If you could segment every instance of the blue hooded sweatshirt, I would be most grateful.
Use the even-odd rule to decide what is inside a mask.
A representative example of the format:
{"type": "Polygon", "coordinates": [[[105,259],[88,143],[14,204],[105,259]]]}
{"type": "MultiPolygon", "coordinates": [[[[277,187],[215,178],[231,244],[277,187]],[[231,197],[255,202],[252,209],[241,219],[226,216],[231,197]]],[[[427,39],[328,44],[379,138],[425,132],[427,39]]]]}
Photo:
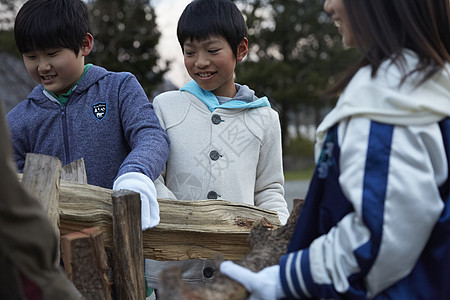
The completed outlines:
{"type": "Polygon", "coordinates": [[[159,175],[168,159],[169,147],[168,137],[160,125],[152,106],[136,78],[128,72],[115,73],[93,65],[74,88],[64,107],[46,92],[41,85],[35,87],[26,100],[20,103],[7,114],[15,153],[14,157],[19,171],[23,171],[26,153],[37,153],[59,157],[63,166],[83,157],[85,162],[88,184],[111,188],[116,177],[129,172],[140,172],[155,180],[159,175]]]}

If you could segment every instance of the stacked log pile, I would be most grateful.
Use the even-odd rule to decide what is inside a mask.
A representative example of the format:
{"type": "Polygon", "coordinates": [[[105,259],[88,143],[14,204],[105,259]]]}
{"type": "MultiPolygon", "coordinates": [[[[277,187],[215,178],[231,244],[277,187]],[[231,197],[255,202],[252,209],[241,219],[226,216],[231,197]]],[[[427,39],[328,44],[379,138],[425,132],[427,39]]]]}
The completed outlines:
{"type": "MultiPolygon", "coordinates": [[[[297,217],[295,210],[287,225],[282,227],[276,212],[236,202],[219,200],[177,201],[158,199],[161,222],[154,228],[141,232],[140,203],[139,194],[129,191],[115,191],[87,184],[83,160],[78,161],[62,168],[58,159],[42,155],[27,155],[24,174],[18,174],[18,178],[28,190],[41,200],[63,242],[63,258],[71,265],[67,267],[68,276],[82,289],[97,299],[110,299],[110,286],[115,285],[115,295],[121,299],[140,299],[145,289],[143,279],[143,258],[162,260],[210,259],[220,254],[220,260],[238,260],[244,266],[255,271],[278,262],[280,255],[284,253],[293,231],[297,217]],[[107,277],[108,267],[105,262],[105,249],[111,254],[109,263],[114,269],[114,283],[107,277]],[[97,269],[98,281],[89,275],[91,271],[81,271],[90,266],[97,269]],[[77,255],[81,248],[86,251],[83,257],[77,255]],[[98,263],[85,263],[87,258],[98,263]],[[105,297],[97,296],[100,289],[105,297]]],[[[166,270],[161,277],[160,299],[245,299],[246,291],[241,285],[220,274],[209,289],[195,290],[181,281],[181,277],[177,270],[166,270]]]]}
{"type": "MultiPolygon", "coordinates": [[[[277,216],[276,212],[241,203],[219,200],[178,201],[159,199],[161,223],[154,228],[147,230],[143,233],[143,239],[144,257],[159,260],[176,260],[200,258],[204,259],[213,258],[215,253],[219,252],[223,254],[226,259],[241,259],[251,250],[246,240],[253,225],[264,217],[276,228],[281,226],[277,216]]],[[[86,184],[61,180],[59,195],[59,229],[62,235],[92,227],[98,227],[103,233],[104,242],[106,247],[112,247],[112,190],[86,184]]]]}

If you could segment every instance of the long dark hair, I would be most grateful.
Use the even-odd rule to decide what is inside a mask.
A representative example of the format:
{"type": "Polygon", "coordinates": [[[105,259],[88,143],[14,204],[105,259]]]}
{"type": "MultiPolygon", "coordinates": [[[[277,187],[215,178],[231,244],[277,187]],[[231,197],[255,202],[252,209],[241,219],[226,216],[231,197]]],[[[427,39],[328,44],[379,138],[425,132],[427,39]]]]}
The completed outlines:
{"type": "Polygon", "coordinates": [[[396,64],[400,70],[404,70],[401,83],[405,81],[408,76],[414,73],[420,73],[421,83],[427,80],[444,67],[446,62],[450,62],[450,15],[449,0],[369,0],[365,1],[355,0],[344,0],[348,18],[358,47],[362,52],[362,58],[357,64],[350,68],[342,79],[329,92],[337,93],[343,90],[355,74],[361,67],[370,65],[372,69],[372,77],[376,76],[379,67],[387,59],[392,59],[392,63],[396,64]],[[404,49],[410,49],[418,55],[419,62],[412,71],[406,71],[404,58],[402,53],[404,49]]]}

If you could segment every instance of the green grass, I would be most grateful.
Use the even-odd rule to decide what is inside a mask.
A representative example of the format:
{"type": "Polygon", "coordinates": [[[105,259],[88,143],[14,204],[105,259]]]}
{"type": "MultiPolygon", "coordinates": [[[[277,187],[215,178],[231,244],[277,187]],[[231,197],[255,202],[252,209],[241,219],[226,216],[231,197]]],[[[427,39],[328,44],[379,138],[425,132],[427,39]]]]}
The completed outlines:
{"type": "Polygon", "coordinates": [[[312,177],[314,170],[314,166],[312,166],[310,167],[305,169],[293,171],[285,171],[284,175],[285,177],[285,181],[305,180],[310,180],[312,177]]]}

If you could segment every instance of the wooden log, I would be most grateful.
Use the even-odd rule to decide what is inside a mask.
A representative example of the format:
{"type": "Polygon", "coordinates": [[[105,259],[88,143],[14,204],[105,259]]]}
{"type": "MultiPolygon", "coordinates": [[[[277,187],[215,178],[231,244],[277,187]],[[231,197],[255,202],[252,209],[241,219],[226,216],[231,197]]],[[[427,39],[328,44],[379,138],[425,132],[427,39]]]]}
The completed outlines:
{"type": "Polygon", "coordinates": [[[142,243],[141,217],[141,202],[139,193],[123,190],[112,193],[113,211],[113,226],[114,248],[113,254],[114,260],[114,269],[115,287],[117,298],[122,300],[144,299],[146,298],[144,262],[142,243]]]}
{"type": "Polygon", "coordinates": [[[248,254],[250,249],[247,243],[247,238],[253,225],[265,216],[276,227],[281,226],[276,212],[271,211],[240,203],[220,200],[180,201],[174,201],[159,199],[161,223],[154,228],[144,232],[145,257],[160,260],[207,259],[212,259],[217,252],[223,253],[227,259],[239,259],[248,254]]]}
{"type": "MultiPolygon", "coordinates": [[[[59,198],[60,186],[61,164],[60,160],[55,157],[45,155],[28,153],[26,156],[22,181],[22,186],[39,201],[47,215],[51,224],[54,229],[57,236],[59,237],[60,233],[59,228],[60,221],[59,214],[59,198]]],[[[58,241],[58,252],[57,263],[59,263],[59,238],[58,241]]]]}
{"type": "MultiPolygon", "coordinates": [[[[222,253],[226,259],[236,260],[244,257],[250,250],[247,240],[251,227],[264,217],[276,228],[281,226],[276,212],[241,203],[219,200],[181,201],[158,199],[160,210],[161,221],[159,225],[143,232],[143,239],[144,257],[159,260],[178,260],[194,258],[203,259],[212,259],[217,252],[222,253]]],[[[112,190],[90,185],[60,180],[60,226],[61,234],[65,234],[80,230],[87,227],[99,227],[103,233],[105,246],[111,248],[113,244],[112,233],[112,205],[111,200],[112,190]]],[[[21,174],[18,175],[20,181],[21,174]]]]}
{"type": "MultiPolygon", "coordinates": [[[[253,271],[259,271],[266,267],[278,264],[280,257],[286,253],[289,242],[295,229],[295,226],[304,200],[294,199],[294,207],[286,225],[277,229],[270,229],[264,219],[253,228],[249,237],[249,242],[251,249],[250,253],[237,263],[253,271]]],[[[181,274],[179,268],[169,268],[162,271],[160,275],[158,294],[158,299],[163,300],[227,300],[231,299],[236,300],[242,300],[247,299],[249,295],[245,289],[241,284],[218,272],[214,279],[213,283],[204,288],[195,288],[182,280],[181,274]]],[[[224,257],[216,257],[217,270],[224,257]]]]}
{"type": "Polygon", "coordinates": [[[61,180],[60,205],[60,226],[61,234],[65,234],[83,229],[89,227],[99,227],[103,233],[104,242],[106,247],[112,247],[112,203],[111,199],[113,191],[108,189],[95,186],[73,182],[69,182],[61,180]]]}
{"type": "Polygon", "coordinates": [[[81,183],[87,184],[87,175],[86,175],[84,159],[82,158],[64,166],[61,171],[61,180],[62,180],[81,183]]]}
{"type": "Polygon", "coordinates": [[[112,299],[111,288],[111,282],[109,278],[109,269],[102,236],[102,231],[98,228],[94,227],[85,229],[62,236],[61,241],[62,254],[65,271],[68,277],[74,284],[86,300],[108,300],[112,299]]]}

